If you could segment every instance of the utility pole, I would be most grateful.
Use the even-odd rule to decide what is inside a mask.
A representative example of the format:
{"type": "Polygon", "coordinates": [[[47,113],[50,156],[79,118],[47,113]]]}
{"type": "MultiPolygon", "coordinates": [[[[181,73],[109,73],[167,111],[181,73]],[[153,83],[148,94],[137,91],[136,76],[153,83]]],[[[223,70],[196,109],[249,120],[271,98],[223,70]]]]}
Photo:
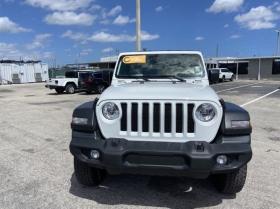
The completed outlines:
{"type": "Polygon", "coordinates": [[[275,31],[277,34],[277,45],[276,56],[280,55],[279,54],[280,42],[279,44],[280,38],[279,40],[280,36],[280,30],[275,30],[275,31]]]}
{"type": "Polygon", "coordinates": [[[219,44],[217,44],[216,49],[216,57],[220,56],[219,55],[219,44]]]}
{"type": "Polygon", "coordinates": [[[141,51],[142,50],[141,47],[141,4],[140,0],[136,0],[136,49],[137,51],[141,51]]]}

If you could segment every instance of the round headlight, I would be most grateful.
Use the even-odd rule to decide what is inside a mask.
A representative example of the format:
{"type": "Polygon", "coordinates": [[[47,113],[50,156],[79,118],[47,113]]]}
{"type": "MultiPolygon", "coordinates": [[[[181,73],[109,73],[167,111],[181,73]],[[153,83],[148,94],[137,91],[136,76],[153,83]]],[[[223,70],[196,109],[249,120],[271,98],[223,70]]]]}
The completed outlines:
{"type": "Polygon", "coordinates": [[[118,118],[120,114],[120,113],[119,109],[117,105],[111,102],[110,102],[103,104],[102,112],[104,117],[109,120],[114,120],[118,118]]]}
{"type": "Polygon", "coordinates": [[[203,103],[205,104],[201,104],[197,109],[195,113],[196,117],[201,121],[204,122],[208,122],[210,121],[215,117],[216,113],[216,109],[213,105],[208,103],[203,103]]]}

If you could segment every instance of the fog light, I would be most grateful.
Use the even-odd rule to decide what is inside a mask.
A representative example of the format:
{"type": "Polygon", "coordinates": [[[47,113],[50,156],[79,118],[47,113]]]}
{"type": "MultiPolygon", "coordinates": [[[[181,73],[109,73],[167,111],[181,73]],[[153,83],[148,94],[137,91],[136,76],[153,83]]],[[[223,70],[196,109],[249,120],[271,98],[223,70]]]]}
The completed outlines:
{"type": "Polygon", "coordinates": [[[227,156],[223,155],[219,155],[216,160],[217,164],[221,165],[225,165],[227,162],[227,156]]]}
{"type": "Polygon", "coordinates": [[[99,159],[100,158],[100,154],[99,151],[95,150],[91,150],[90,154],[91,158],[95,159],[99,159]]]}

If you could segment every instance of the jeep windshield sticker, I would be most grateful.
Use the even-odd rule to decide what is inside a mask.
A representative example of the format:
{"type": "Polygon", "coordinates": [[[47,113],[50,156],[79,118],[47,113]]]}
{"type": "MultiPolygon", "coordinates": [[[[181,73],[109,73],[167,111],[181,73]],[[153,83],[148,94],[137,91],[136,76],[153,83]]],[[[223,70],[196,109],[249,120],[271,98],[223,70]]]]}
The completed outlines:
{"type": "Polygon", "coordinates": [[[128,64],[146,64],[146,55],[134,55],[132,56],[126,56],[122,59],[123,63],[128,64]]]}

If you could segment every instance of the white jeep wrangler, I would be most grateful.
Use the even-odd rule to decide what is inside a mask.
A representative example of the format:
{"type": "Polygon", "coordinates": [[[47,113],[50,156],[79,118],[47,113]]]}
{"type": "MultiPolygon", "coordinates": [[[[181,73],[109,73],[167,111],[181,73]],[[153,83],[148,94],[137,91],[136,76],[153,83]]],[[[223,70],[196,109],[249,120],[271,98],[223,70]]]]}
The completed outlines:
{"type": "Polygon", "coordinates": [[[91,72],[93,71],[79,70],[73,70],[65,72],[65,76],[61,78],[55,78],[51,79],[46,83],[45,87],[51,89],[51,90],[54,89],[58,94],[62,94],[64,91],[68,94],[74,94],[79,88],[79,82],[80,74],[87,73],[87,72],[91,72]]]}
{"type": "Polygon", "coordinates": [[[226,193],[238,193],[243,187],[246,179],[247,165],[252,156],[251,145],[251,129],[249,114],[243,109],[236,105],[225,102],[219,98],[212,88],[210,88],[203,58],[201,52],[183,51],[162,51],[160,52],[150,52],[124,53],[120,54],[113,77],[112,84],[101,96],[94,101],[85,103],[74,110],[72,122],[72,140],[70,144],[70,150],[74,157],[74,166],[76,177],[81,184],[88,185],[97,185],[102,181],[107,173],[112,175],[125,173],[134,174],[174,176],[185,176],[195,178],[206,178],[211,175],[219,191],[226,193]]]}

